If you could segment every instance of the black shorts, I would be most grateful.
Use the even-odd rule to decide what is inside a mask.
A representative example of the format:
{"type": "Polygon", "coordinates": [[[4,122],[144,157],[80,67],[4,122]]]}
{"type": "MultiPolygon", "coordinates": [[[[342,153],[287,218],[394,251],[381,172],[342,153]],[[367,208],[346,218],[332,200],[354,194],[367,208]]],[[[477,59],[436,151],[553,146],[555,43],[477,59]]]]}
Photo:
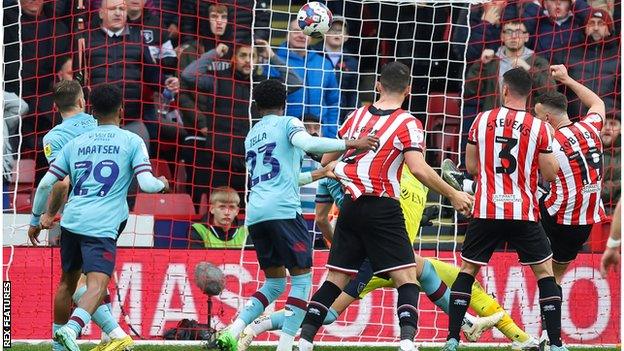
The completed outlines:
{"type": "Polygon", "coordinates": [[[308,230],[305,221],[299,213],[296,218],[292,219],[273,220],[265,221],[253,224],[248,229],[256,251],[258,261],[262,270],[271,267],[279,267],[283,266],[289,269],[294,267],[303,268],[310,268],[312,264],[313,236],[308,230]]]}
{"type": "Polygon", "coordinates": [[[524,265],[532,265],[541,263],[546,261],[552,257],[552,252],[547,238],[543,228],[538,222],[515,220],[498,220],[473,218],[470,222],[467,229],[461,255],[463,260],[474,264],[483,265],[487,265],[493,253],[501,242],[508,242],[515,250],[518,254],[520,263],[524,265]]]}
{"type": "Polygon", "coordinates": [[[361,196],[355,201],[346,196],[339,215],[326,268],[350,274],[356,274],[366,258],[369,258],[373,274],[383,277],[387,277],[387,272],[416,265],[414,251],[406,230],[403,213],[398,200],[385,197],[361,196]]]}
{"type": "Polygon", "coordinates": [[[540,207],[541,223],[549,240],[553,254],[553,261],[562,264],[569,263],[575,259],[590,235],[593,225],[563,225],[556,222],[556,217],[550,216],[543,202],[540,200],[540,207]]]}
{"type": "MultiPolygon", "coordinates": [[[[61,260],[63,272],[70,272],[80,270],[86,274],[92,272],[101,272],[111,276],[114,269],[116,254],[116,239],[95,237],[91,236],[76,234],[62,227],[61,228],[60,248],[61,254],[61,260]]],[[[124,220],[120,225],[118,229],[118,236],[121,234],[128,220],[124,220]]]]}

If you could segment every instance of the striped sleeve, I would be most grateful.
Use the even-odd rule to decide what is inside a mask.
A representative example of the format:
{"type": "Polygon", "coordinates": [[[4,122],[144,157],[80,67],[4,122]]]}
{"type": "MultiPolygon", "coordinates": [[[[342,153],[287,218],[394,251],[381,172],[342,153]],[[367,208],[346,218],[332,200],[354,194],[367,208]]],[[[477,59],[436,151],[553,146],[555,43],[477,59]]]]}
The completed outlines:
{"type": "Polygon", "coordinates": [[[550,129],[546,122],[541,122],[540,130],[540,134],[538,138],[538,149],[540,153],[552,153],[552,134],[550,129]]]}
{"type": "Polygon", "coordinates": [[[584,122],[593,126],[599,133],[602,129],[604,124],[604,118],[600,114],[593,112],[592,112],[582,119],[582,122],[584,122]]]}
{"type": "Polygon", "coordinates": [[[424,144],[424,134],[423,130],[422,125],[417,119],[412,116],[409,117],[399,128],[397,135],[399,141],[398,145],[394,145],[400,147],[401,152],[414,151],[419,151],[421,152],[425,149],[424,144]]]}
{"type": "Polygon", "coordinates": [[[54,175],[61,182],[69,173],[69,165],[67,161],[67,157],[66,153],[68,152],[69,148],[64,148],[57,154],[55,159],[48,169],[48,173],[54,175]]]}
{"type": "Polygon", "coordinates": [[[482,118],[482,113],[480,113],[475,119],[470,129],[468,134],[468,138],[467,142],[471,144],[476,145],[478,142],[478,127],[481,116],[482,118]]]}
{"type": "Polygon", "coordinates": [[[287,122],[286,126],[288,138],[288,140],[292,142],[292,137],[299,132],[304,131],[306,130],[303,122],[300,120],[296,118],[292,117],[287,122]]]}
{"type": "Polygon", "coordinates": [[[134,145],[133,149],[132,168],[134,176],[146,172],[152,172],[152,169],[150,161],[148,152],[143,140],[138,137],[131,139],[134,145]]]}

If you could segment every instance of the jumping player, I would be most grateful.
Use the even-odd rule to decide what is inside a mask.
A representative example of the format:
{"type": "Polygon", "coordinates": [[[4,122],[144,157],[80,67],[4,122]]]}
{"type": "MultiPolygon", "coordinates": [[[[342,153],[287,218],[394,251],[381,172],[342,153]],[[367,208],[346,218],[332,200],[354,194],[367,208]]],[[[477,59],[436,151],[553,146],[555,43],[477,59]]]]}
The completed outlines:
{"type": "Polygon", "coordinates": [[[250,192],[246,216],[246,224],[255,247],[259,264],[266,277],[264,284],[251,298],[233,323],[217,337],[216,346],[224,350],[237,351],[239,336],[246,326],[263,313],[264,309],[285,291],[287,268],[291,277],[291,288],[286,304],[287,312],[277,350],[291,351],[295,335],[300,326],[311,287],[312,246],[313,242],[301,213],[301,203],[299,197],[299,183],[306,183],[310,180],[300,179],[301,160],[306,151],[319,154],[354,149],[368,151],[378,146],[378,139],[373,137],[346,141],[326,138],[313,137],[306,132],[303,122],[293,117],[284,116],[287,94],[283,83],[277,80],[270,79],[260,83],[254,90],[254,99],[260,115],[264,116],[250,131],[245,140],[246,157],[250,192]]]}
{"type": "MultiPolygon", "coordinates": [[[[61,221],[61,256],[63,272],[55,298],[55,322],[65,324],[54,332],[54,339],[70,351],[80,351],[76,339],[82,329],[91,319],[106,293],[109,280],[114,268],[116,251],[116,239],[128,216],[127,193],[132,178],[136,174],[141,190],[148,192],[168,191],[168,181],[163,177],[157,179],[152,175],[147,150],[141,138],[134,134],[119,128],[122,112],[122,94],[120,89],[113,85],[103,84],[93,89],[91,95],[94,116],[98,122],[98,127],[69,141],[57,156],[36,190],[31,225],[38,226],[53,184],[68,176],[73,187],[61,221]],[[82,272],[86,273],[87,290],[79,300],[73,314],[69,317],[71,297],[82,272]]],[[[30,241],[37,241],[36,234],[30,241]]]]}

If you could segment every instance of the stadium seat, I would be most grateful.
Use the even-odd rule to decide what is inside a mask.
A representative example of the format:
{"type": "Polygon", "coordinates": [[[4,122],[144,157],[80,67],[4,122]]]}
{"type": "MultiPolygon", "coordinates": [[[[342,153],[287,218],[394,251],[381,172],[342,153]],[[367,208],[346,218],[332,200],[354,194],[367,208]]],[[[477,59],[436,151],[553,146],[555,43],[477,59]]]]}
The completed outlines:
{"type": "Polygon", "coordinates": [[[12,180],[12,183],[16,183],[16,181],[19,181],[19,184],[31,184],[35,182],[35,172],[36,168],[34,159],[20,159],[18,163],[15,164],[13,171],[15,173],[12,180]]]}
{"type": "Polygon", "coordinates": [[[169,180],[172,180],[171,169],[170,171],[169,163],[166,161],[161,160],[157,159],[150,159],[150,161],[152,168],[153,173],[155,177],[163,176],[169,180]]]}
{"type": "MultiPolygon", "coordinates": [[[[19,192],[14,195],[15,199],[15,205],[16,213],[31,213],[32,207],[32,193],[19,192]]],[[[13,205],[12,199],[13,201],[13,194],[11,197],[11,201],[10,205],[13,205]]]]}
{"type": "Polygon", "coordinates": [[[195,211],[191,197],[187,194],[155,194],[137,193],[134,209],[134,213],[139,214],[150,214],[158,217],[173,218],[190,218],[195,217],[195,211]]]}
{"type": "Polygon", "coordinates": [[[427,153],[427,160],[429,164],[435,167],[439,166],[444,158],[450,158],[457,163],[458,159],[457,155],[451,151],[458,150],[461,137],[460,135],[461,125],[460,96],[456,93],[434,93],[429,94],[427,109],[427,117],[425,129],[427,136],[427,150],[432,152],[427,153]],[[442,153],[435,151],[442,150],[442,153]]]}

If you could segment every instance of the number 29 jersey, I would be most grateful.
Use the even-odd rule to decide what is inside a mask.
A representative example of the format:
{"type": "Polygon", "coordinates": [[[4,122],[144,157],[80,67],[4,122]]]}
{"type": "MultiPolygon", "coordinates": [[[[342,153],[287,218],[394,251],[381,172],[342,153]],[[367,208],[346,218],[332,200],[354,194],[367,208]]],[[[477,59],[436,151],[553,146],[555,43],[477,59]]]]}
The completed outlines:
{"type": "Polygon", "coordinates": [[[61,180],[69,174],[71,185],[68,200],[61,221],[61,226],[74,233],[89,236],[117,239],[119,224],[128,218],[127,192],[134,174],[152,171],[148,153],[143,140],[137,135],[113,125],[102,125],[69,141],[57,156],[48,171],[61,180]]]}
{"type": "Polygon", "coordinates": [[[485,219],[497,219],[535,221],[539,221],[539,211],[537,193],[538,177],[539,153],[552,153],[552,136],[546,124],[529,113],[502,107],[481,113],[476,118],[470,130],[468,142],[476,146],[478,161],[478,174],[475,179],[476,183],[475,202],[473,210],[473,217],[485,219]]]}
{"type": "Polygon", "coordinates": [[[551,191],[544,200],[544,204],[549,214],[554,217],[557,223],[565,225],[586,225],[600,222],[606,218],[601,198],[602,174],[601,175],[603,147],[600,136],[600,132],[603,126],[602,116],[592,112],[580,121],[560,128],[554,133],[553,150],[560,167],[557,177],[551,184],[551,191]]]}
{"type": "Polygon", "coordinates": [[[267,115],[252,127],[245,140],[246,161],[248,176],[249,196],[246,215],[246,225],[252,225],[263,221],[283,219],[292,219],[301,213],[301,202],[299,196],[298,179],[304,152],[291,143],[292,136],[301,131],[305,131],[303,123],[297,118],[285,116],[267,115]]]}

